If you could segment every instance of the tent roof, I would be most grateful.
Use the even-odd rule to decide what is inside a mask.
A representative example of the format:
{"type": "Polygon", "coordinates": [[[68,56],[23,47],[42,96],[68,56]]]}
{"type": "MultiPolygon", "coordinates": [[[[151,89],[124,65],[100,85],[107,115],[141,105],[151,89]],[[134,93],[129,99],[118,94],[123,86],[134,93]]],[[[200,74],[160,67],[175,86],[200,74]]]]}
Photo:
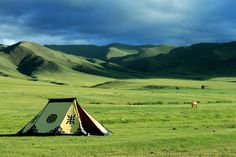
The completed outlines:
{"type": "Polygon", "coordinates": [[[72,101],[76,100],[76,98],[55,98],[51,99],[48,99],[50,103],[51,102],[74,102],[72,101]]]}

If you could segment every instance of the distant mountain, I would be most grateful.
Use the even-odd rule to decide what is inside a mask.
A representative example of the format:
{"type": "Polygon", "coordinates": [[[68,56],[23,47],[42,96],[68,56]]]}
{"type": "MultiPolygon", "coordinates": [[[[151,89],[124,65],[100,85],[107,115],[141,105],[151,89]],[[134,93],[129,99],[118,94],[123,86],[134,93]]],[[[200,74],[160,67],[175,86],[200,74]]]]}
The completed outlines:
{"type": "Polygon", "coordinates": [[[105,46],[87,45],[46,45],[44,46],[54,50],[61,51],[65,53],[72,54],[77,56],[81,56],[89,58],[104,59],[105,59],[106,55],[106,53],[108,50],[109,49],[105,46]]]}
{"type": "Polygon", "coordinates": [[[166,53],[170,51],[171,49],[175,48],[175,46],[161,45],[143,45],[139,46],[122,44],[121,44],[116,43],[104,46],[86,45],[44,45],[47,47],[54,50],[60,51],[71,54],[79,56],[81,56],[89,58],[94,58],[102,60],[110,61],[115,62],[125,60],[130,57],[131,61],[132,60],[136,58],[144,58],[157,55],[157,54],[166,53]]]}
{"type": "MultiPolygon", "coordinates": [[[[109,61],[118,63],[125,66],[129,65],[129,63],[134,62],[145,59],[150,58],[157,56],[161,54],[167,54],[177,46],[163,45],[158,45],[156,46],[140,46],[138,50],[134,53],[123,56],[115,57],[110,58],[109,61]]],[[[141,70],[135,69],[136,70],[140,71],[141,70]]]]}
{"type": "Polygon", "coordinates": [[[108,77],[115,78],[149,77],[161,76],[170,77],[183,77],[204,78],[218,76],[236,76],[236,42],[222,43],[200,43],[189,46],[179,47],[168,45],[148,45],[138,46],[122,44],[117,44],[117,43],[104,46],[86,45],[48,45],[44,46],[31,42],[20,42],[10,46],[0,45],[0,76],[16,76],[39,77],[45,74],[65,75],[72,75],[74,76],[83,74],[83,73],[108,77]]]}
{"type": "Polygon", "coordinates": [[[236,46],[236,42],[229,42],[227,43],[202,43],[196,44],[189,46],[179,47],[167,45],[150,45],[136,46],[121,44],[112,44],[104,46],[84,45],[73,45],[75,46],[67,45],[48,45],[47,47],[80,56],[99,59],[104,60],[108,62],[115,63],[123,67],[136,71],[153,75],[175,76],[179,75],[183,76],[200,75],[204,76],[235,75],[236,73],[235,68],[236,46]]]}
{"type": "Polygon", "coordinates": [[[191,46],[183,47],[176,48],[172,50],[167,54],[162,54],[149,58],[142,59],[129,62],[125,66],[128,68],[136,70],[148,72],[152,72],[156,74],[167,75],[204,75],[208,76],[235,75],[236,73],[236,42],[232,42],[228,43],[205,43],[195,44],[191,46]]]}

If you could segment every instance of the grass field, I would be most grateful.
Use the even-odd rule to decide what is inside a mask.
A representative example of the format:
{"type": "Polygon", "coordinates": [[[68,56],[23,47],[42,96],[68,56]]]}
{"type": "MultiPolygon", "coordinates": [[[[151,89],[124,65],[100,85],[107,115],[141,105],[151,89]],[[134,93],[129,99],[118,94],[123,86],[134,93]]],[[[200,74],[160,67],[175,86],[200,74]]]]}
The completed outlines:
{"type": "Polygon", "coordinates": [[[117,80],[100,77],[91,77],[84,75],[76,79],[76,77],[71,78],[61,76],[57,82],[65,82],[65,85],[59,85],[52,82],[41,81],[32,81],[7,77],[0,77],[0,134],[12,134],[17,132],[37,114],[47,104],[47,98],[70,97],[76,97],[81,105],[92,115],[112,132],[109,136],[102,137],[96,136],[87,136],[89,137],[75,136],[39,137],[14,137],[0,136],[0,156],[6,157],[9,156],[75,156],[236,156],[236,78],[217,78],[205,81],[199,81],[175,79],[135,79],[117,80]],[[192,109],[190,103],[193,100],[201,101],[198,108],[192,109]],[[201,89],[202,84],[207,88],[201,89]]]}

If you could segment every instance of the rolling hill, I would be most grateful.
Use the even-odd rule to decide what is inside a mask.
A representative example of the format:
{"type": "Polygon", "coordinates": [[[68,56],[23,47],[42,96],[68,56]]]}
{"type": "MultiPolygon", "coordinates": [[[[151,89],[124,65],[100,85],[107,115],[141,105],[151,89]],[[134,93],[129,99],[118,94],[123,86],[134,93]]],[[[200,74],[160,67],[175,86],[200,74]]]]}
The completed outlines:
{"type": "Polygon", "coordinates": [[[231,42],[229,43],[201,43],[186,47],[181,47],[173,49],[167,54],[162,54],[152,57],[128,62],[125,66],[132,69],[137,70],[148,72],[152,72],[157,74],[166,75],[193,75],[216,76],[230,76],[236,74],[236,42],[231,42]],[[141,62],[143,64],[137,64],[141,62]]]}
{"type": "Polygon", "coordinates": [[[49,75],[55,78],[59,75],[64,75],[69,76],[73,75],[73,77],[84,75],[96,75],[108,77],[121,78],[126,78],[133,77],[130,75],[137,75],[131,70],[129,70],[119,65],[114,63],[110,63],[94,58],[94,59],[75,56],[58,51],[53,50],[33,42],[20,42],[10,46],[3,47],[0,52],[0,74],[3,76],[20,77],[41,78],[49,75]]]}
{"type": "Polygon", "coordinates": [[[118,62],[119,63],[128,59],[129,60],[134,60],[148,57],[153,56],[164,53],[168,53],[171,49],[175,48],[177,46],[161,45],[140,45],[140,46],[121,44],[116,43],[104,46],[86,45],[44,45],[49,48],[78,56],[82,56],[88,58],[94,58],[102,60],[114,62],[118,62]]]}
{"type": "Polygon", "coordinates": [[[168,45],[148,45],[138,46],[122,44],[117,44],[117,43],[104,46],[86,45],[48,45],[44,46],[31,42],[20,42],[10,46],[0,45],[0,76],[6,76],[28,78],[47,78],[47,79],[65,76],[71,76],[75,77],[83,75],[90,77],[95,76],[100,76],[112,78],[154,77],[158,76],[169,77],[174,77],[205,78],[219,76],[232,76],[236,75],[236,42],[220,43],[200,43],[189,46],[179,47],[168,45]]]}
{"type": "Polygon", "coordinates": [[[174,76],[183,77],[190,77],[194,76],[194,78],[202,77],[203,78],[207,77],[222,76],[229,76],[236,75],[236,71],[234,70],[236,67],[236,42],[229,42],[227,43],[200,43],[189,46],[180,47],[168,45],[150,45],[136,46],[121,44],[112,44],[104,46],[95,46],[87,45],[87,49],[85,45],[80,46],[63,45],[47,45],[47,47],[58,50],[68,53],[80,56],[92,58],[96,58],[96,56],[100,56],[96,59],[100,59],[111,63],[115,63],[121,66],[131,70],[152,75],[165,76],[176,77],[174,76]],[[96,49],[95,53],[92,53],[92,48],[96,49]]]}

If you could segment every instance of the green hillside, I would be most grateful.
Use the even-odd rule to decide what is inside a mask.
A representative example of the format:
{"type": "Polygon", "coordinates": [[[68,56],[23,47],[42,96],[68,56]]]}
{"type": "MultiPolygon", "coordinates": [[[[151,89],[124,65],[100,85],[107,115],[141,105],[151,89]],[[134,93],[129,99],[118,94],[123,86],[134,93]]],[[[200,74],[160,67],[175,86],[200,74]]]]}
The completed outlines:
{"type": "Polygon", "coordinates": [[[163,53],[168,53],[171,49],[175,48],[175,46],[161,45],[130,45],[114,43],[105,46],[85,45],[44,45],[49,48],[56,50],[75,55],[90,58],[94,58],[104,60],[108,60],[114,62],[120,61],[128,59],[132,60],[154,56],[163,53]]]}
{"type": "Polygon", "coordinates": [[[5,75],[8,76],[10,72],[15,78],[15,76],[30,77],[41,79],[50,77],[55,78],[59,75],[73,76],[74,77],[82,75],[98,75],[107,77],[118,78],[126,78],[133,77],[133,75],[137,75],[131,70],[129,70],[117,64],[104,61],[97,59],[92,59],[71,55],[58,51],[53,50],[33,42],[20,42],[13,45],[3,48],[0,53],[0,57],[1,63],[0,62],[1,70],[1,75],[5,75]]]}
{"type": "Polygon", "coordinates": [[[176,71],[176,73],[183,74],[185,73],[183,71],[190,73],[214,76],[218,76],[225,75],[223,76],[231,75],[235,75],[236,73],[236,64],[235,60],[236,56],[236,42],[231,42],[229,43],[224,43],[220,44],[208,43],[196,44],[189,47],[184,47],[172,50],[171,53],[166,55],[159,58],[157,57],[155,58],[158,63],[162,60],[166,60],[163,64],[167,65],[167,69],[166,70],[164,66],[160,66],[156,68],[162,70],[160,71],[165,71],[168,69],[172,69],[172,71],[176,71]]]}
{"type": "Polygon", "coordinates": [[[36,43],[28,42],[20,42],[10,46],[1,45],[0,59],[1,75],[9,76],[28,77],[35,77],[39,78],[49,75],[67,74],[80,75],[96,75],[114,78],[151,77],[159,76],[166,77],[178,77],[203,79],[218,76],[232,76],[236,75],[236,42],[222,43],[201,43],[183,47],[179,47],[168,45],[144,45],[140,46],[121,44],[117,44],[117,43],[104,46],[86,45],[51,45],[43,46],[36,43]]]}
{"type": "Polygon", "coordinates": [[[44,45],[49,48],[71,54],[79,56],[81,56],[89,58],[94,58],[104,60],[109,59],[113,57],[129,55],[130,54],[134,54],[138,52],[141,46],[134,46],[123,44],[114,43],[114,44],[107,45],[105,46],[87,45],[44,45]]]}
{"type": "MultiPolygon", "coordinates": [[[[140,46],[136,53],[124,56],[122,56],[118,58],[114,58],[110,61],[116,62],[123,65],[127,65],[131,62],[134,62],[142,59],[146,59],[149,58],[154,57],[161,54],[165,54],[169,53],[172,49],[176,48],[176,46],[166,45],[159,45],[155,46],[140,46]]],[[[142,70],[138,70],[138,68],[137,67],[135,70],[140,71],[142,70]]]]}
{"type": "Polygon", "coordinates": [[[109,50],[106,55],[106,59],[109,60],[113,58],[117,58],[126,56],[134,53],[131,53],[128,51],[120,49],[114,47],[110,47],[112,48],[109,48],[109,50]]]}
{"type": "Polygon", "coordinates": [[[53,72],[60,70],[60,68],[58,64],[54,62],[50,59],[54,56],[52,52],[50,50],[40,46],[34,43],[24,42],[19,42],[19,43],[9,46],[2,50],[3,52],[12,63],[17,66],[17,70],[21,73],[29,76],[33,76],[33,73],[43,70],[45,70],[53,72]]]}
{"type": "MultiPolygon", "coordinates": [[[[114,43],[105,46],[85,45],[46,45],[48,48],[64,52],[64,53],[71,54],[87,58],[87,60],[92,60],[97,59],[105,61],[107,63],[103,64],[107,69],[111,68],[116,71],[120,72],[131,73],[132,76],[145,77],[153,74],[139,69],[139,64],[134,63],[136,68],[132,68],[131,66],[132,62],[138,61],[137,62],[142,59],[150,58],[156,56],[160,54],[165,54],[169,53],[172,49],[176,48],[176,46],[166,45],[130,45],[114,43]],[[114,65],[111,67],[112,66],[107,67],[107,65],[114,65]]],[[[97,74],[95,71],[89,71],[83,68],[82,67],[82,71],[90,73],[97,74]]]]}
{"type": "Polygon", "coordinates": [[[173,49],[167,54],[160,54],[156,56],[148,58],[143,58],[127,62],[123,65],[131,69],[146,72],[154,73],[158,75],[171,76],[177,75],[188,76],[200,75],[205,76],[230,76],[236,74],[236,64],[235,60],[236,56],[236,42],[229,43],[216,44],[212,43],[204,43],[192,45],[193,46],[180,47],[173,49]]]}
{"type": "Polygon", "coordinates": [[[108,48],[105,46],[87,45],[44,45],[47,47],[54,50],[61,51],[65,53],[71,54],[79,56],[87,57],[88,58],[105,59],[108,48]]]}

